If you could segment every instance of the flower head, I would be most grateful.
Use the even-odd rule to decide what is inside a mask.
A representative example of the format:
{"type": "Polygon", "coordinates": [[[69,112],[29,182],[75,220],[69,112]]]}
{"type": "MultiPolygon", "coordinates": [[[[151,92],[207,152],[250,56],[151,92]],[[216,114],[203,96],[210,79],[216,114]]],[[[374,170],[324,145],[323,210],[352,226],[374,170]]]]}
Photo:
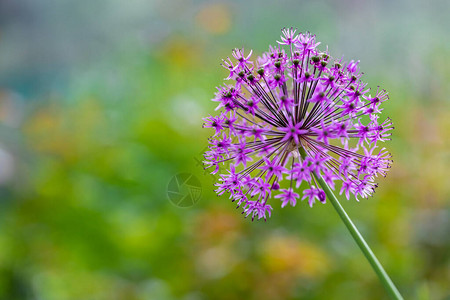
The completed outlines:
{"type": "Polygon", "coordinates": [[[357,200],[372,195],[377,185],[374,181],[379,174],[385,176],[392,162],[389,153],[378,145],[388,139],[393,128],[391,120],[379,121],[380,104],[388,99],[387,92],[378,88],[373,96],[361,79],[362,74],[359,70],[359,61],[344,62],[335,60],[325,51],[319,51],[315,36],[309,33],[303,34],[292,28],[282,30],[282,35],[277,47],[272,47],[255,60],[251,60],[252,51],[246,54],[243,49],[235,49],[232,55],[236,61],[228,58],[222,63],[229,73],[227,80],[234,80],[235,84],[220,86],[213,100],[219,102],[220,115],[205,118],[204,127],[214,129],[208,150],[205,154],[205,165],[215,173],[222,169],[216,191],[219,195],[229,191],[230,198],[243,208],[243,215],[259,219],[269,217],[273,208],[268,201],[277,201],[283,207],[289,204],[294,207],[299,199],[307,199],[310,207],[317,201],[326,203],[325,192],[318,187],[315,177],[321,175],[333,190],[336,186],[349,199],[352,194],[357,200]],[[305,187],[301,195],[292,188],[305,187]]]}

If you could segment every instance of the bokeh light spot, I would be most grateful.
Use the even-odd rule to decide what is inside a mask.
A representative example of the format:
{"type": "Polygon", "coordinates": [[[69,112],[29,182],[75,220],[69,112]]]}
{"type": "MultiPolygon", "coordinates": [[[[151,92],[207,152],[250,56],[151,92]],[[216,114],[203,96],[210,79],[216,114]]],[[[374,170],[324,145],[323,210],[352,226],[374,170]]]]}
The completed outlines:
{"type": "Polygon", "coordinates": [[[196,16],[196,23],[202,28],[206,31],[212,34],[223,34],[229,31],[231,27],[231,12],[229,6],[223,3],[216,3],[212,4],[207,4],[202,7],[196,16]]]}

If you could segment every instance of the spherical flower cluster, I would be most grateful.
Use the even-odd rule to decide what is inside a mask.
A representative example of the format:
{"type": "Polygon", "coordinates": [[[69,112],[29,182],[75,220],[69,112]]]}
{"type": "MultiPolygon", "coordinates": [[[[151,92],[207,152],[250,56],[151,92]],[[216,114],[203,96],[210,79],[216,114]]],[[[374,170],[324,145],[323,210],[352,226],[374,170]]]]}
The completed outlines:
{"type": "Polygon", "coordinates": [[[326,198],[324,191],[318,187],[317,179],[320,175],[331,188],[335,190],[335,181],[340,181],[340,194],[344,194],[348,200],[351,195],[364,198],[372,195],[377,185],[373,180],[379,175],[385,176],[392,162],[390,154],[383,148],[379,148],[379,143],[389,139],[392,122],[388,119],[379,121],[380,104],[388,99],[386,91],[378,88],[373,95],[369,94],[370,89],[360,80],[362,75],[358,67],[359,61],[345,62],[333,59],[327,51],[318,51],[315,36],[308,33],[298,33],[292,28],[282,30],[281,40],[276,47],[272,46],[255,61],[251,60],[252,51],[245,55],[244,49],[235,49],[232,54],[235,60],[228,58],[222,64],[228,71],[227,80],[233,80],[235,84],[225,84],[219,87],[214,99],[218,104],[219,115],[205,118],[204,127],[214,129],[204,163],[215,174],[222,168],[224,172],[219,175],[216,192],[221,195],[227,192],[238,207],[243,207],[243,215],[261,219],[271,215],[272,207],[268,202],[274,192],[276,201],[281,201],[281,207],[288,205],[295,206],[298,199],[306,200],[311,207],[317,201],[325,204],[326,198]],[[300,196],[301,185],[304,192],[300,196]]]}

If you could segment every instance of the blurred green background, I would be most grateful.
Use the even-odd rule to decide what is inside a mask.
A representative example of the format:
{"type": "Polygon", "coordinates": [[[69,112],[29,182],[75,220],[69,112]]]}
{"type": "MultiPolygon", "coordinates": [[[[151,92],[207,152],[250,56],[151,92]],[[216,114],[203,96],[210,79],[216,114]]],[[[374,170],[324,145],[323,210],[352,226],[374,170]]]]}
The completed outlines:
{"type": "Polygon", "coordinates": [[[210,100],[227,72],[218,65],[236,47],[244,47],[259,55],[279,38],[281,28],[293,26],[313,32],[335,58],[360,59],[365,81],[374,89],[379,85],[389,91],[390,99],[384,106],[383,117],[391,116],[395,125],[393,140],[385,144],[393,154],[394,164],[387,178],[382,180],[374,197],[360,202],[342,200],[343,204],[406,299],[450,299],[450,182],[449,178],[450,160],[450,35],[449,2],[445,0],[425,1],[258,1],[155,1],[133,0],[64,1],[2,0],[0,4],[0,299],[183,299],[387,299],[386,293],[330,204],[309,207],[303,202],[292,208],[281,209],[276,200],[272,218],[266,222],[252,222],[244,218],[226,196],[218,197],[213,193],[213,177],[205,174],[199,163],[210,131],[201,128],[201,118],[213,112],[215,105],[210,100]],[[202,193],[198,202],[190,208],[178,208],[168,200],[168,183],[177,173],[192,173],[200,182],[202,193]]]}

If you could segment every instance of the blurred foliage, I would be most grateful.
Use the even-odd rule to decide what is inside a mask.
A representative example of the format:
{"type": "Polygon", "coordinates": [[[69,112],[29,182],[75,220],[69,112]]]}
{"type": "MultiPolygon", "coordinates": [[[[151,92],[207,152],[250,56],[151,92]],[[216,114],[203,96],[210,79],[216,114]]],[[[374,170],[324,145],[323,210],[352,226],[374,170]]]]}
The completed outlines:
{"type": "MultiPolygon", "coordinates": [[[[0,41],[0,56],[14,59],[0,64],[13,73],[0,75],[0,299],[296,299],[386,299],[386,295],[372,270],[330,205],[317,205],[312,209],[302,202],[295,208],[282,209],[274,202],[274,216],[265,223],[246,220],[226,197],[217,197],[213,191],[214,177],[204,172],[200,163],[209,132],[201,129],[202,117],[214,111],[214,104],[208,101],[226,73],[218,64],[236,46],[253,47],[258,54],[275,42],[280,28],[291,24],[314,32],[332,53],[361,56],[365,79],[373,89],[378,83],[389,91],[391,100],[386,103],[384,115],[393,118],[396,128],[393,140],[386,145],[394,155],[394,165],[388,177],[380,180],[380,187],[372,200],[342,202],[406,299],[448,299],[450,276],[449,204],[450,194],[448,172],[450,168],[449,41],[441,40],[433,22],[444,22],[445,11],[436,15],[430,14],[449,7],[443,1],[404,12],[393,3],[375,4],[344,1],[341,5],[321,1],[305,5],[300,15],[286,5],[263,7],[231,2],[203,3],[174,1],[168,4],[157,2],[123,5],[116,1],[96,6],[109,9],[86,25],[115,46],[111,54],[101,45],[88,57],[79,54],[92,49],[80,42],[79,51],[71,54],[59,48],[54,60],[67,63],[55,66],[53,60],[20,52],[24,36],[14,40],[10,25],[27,11],[41,17],[51,1],[43,2],[42,9],[28,0],[22,7],[7,1],[3,5],[5,19],[0,28],[5,33],[0,41]],[[202,183],[201,201],[189,208],[178,208],[168,201],[167,184],[179,172],[193,173],[202,183]],[[420,38],[428,47],[414,47],[406,56],[396,38],[415,46],[420,38]],[[143,42],[128,38],[137,28],[151,32],[143,42]],[[372,27],[376,19],[391,20],[392,10],[401,12],[395,22],[372,27]],[[351,20],[334,16],[333,8],[345,16],[354,12],[353,3],[361,12],[351,20]],[[118,26],[113,16],[135,21],[134,25],[118,26]],[[413,16],[424,16],[414,27],[415,36],[408,31],[413,16]],[[107,34],[100,30],[102,21],[114,31],[107,34]],[[20,55],[26,55],[33,64],[24,66],[20,55]],[[364,30],[369,28],[375,43],[370,43],[364,30]],[[146,15],[148,10],[151,23],[140,23],[146,15]],[[351,32],[345,31],[356,24],[364,26],[351,32]],[[366,50],[358,41],[368,42],[366,50]]],[[[75,17],[69,17],[70,7],[60,4],[54,7],[56,19],[67,28],[75,28],[89,9],[82,4],[73,7],[75,17]]],[[[52,42],[63,39],[55,27],[56,36],[43,36],[49,51],[57,48],[52,42]]],[[[48,27],[38,27],[35,31],[49,34],[48,27]]],[[[85,36],[95,40],[96,35],[86,31],[85,36]]]]}

